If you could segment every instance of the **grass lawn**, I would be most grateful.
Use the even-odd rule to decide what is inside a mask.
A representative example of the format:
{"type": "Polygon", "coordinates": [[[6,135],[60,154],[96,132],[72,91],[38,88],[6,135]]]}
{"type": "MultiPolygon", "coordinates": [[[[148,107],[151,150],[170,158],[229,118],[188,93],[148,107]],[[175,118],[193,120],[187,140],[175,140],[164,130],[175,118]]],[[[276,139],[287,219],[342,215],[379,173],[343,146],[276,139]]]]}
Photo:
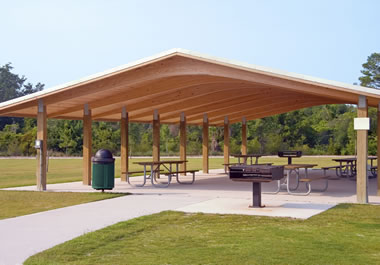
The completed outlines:
{"type": "MultiPolygon", "coordinates": [[[[0,159],[0,188],[15,187],[20,186],[35,185],[36,181],[35,173],[36,167],[36,161],[33,159],[0,159]]],[[[47,180],[48,184],[55,183],[59,183],[75,181],[80,181],[82,173],[82,159],[50,159],[47,180]]],[[[294,163],[317,163],[319,167],[324,166],[336,165],[336,163],[331,160],[331,157],[306,157],[294,159],[294,163]]],[[[276,164],[287,164],[287,158],[269,157],[264,157],[259,159],[259,163],[272,162],[276,164]]],[[[188,169],[202,169],[202,158],[189,158],[188,169]]],[[[210,169],[223,168],[223,158],[210,158],[209,165],[210,169]]],[[[151,160],[147,158],[134,158],[130,160],[130,170],[133,171],[142,169],[142,167],[134,164],[134,162],[151,160]]],[[[115,173],[116,177],[120,177],[120,159],[116,159],[115,166],[115,173]]],[[[231,162],[236,162],[236,159],[231,159],[231,162]]]]}
{"type": "Polygon", "coordinates": [[[53,192],[43,192],[21,191],[0,191],[0,219],[9,218],[38,212],[45,211],[68,206],[90,202],[123,196],[127,194],[105,193],[79,193],[61,192],[57,193],[53,192]]]}
{"type": "Polygon", "coordinates": [[[380,264],[380,207],[371,205],[359,205],[343,204],[307,220],[298,220],[287,218],[277,218],[250,216],[228,215],[190,214],[178,212],[164,212],[119,223],[101,230],[89,233],[77,238],[30,257],[24,264],[240,264],[380,264]]]}

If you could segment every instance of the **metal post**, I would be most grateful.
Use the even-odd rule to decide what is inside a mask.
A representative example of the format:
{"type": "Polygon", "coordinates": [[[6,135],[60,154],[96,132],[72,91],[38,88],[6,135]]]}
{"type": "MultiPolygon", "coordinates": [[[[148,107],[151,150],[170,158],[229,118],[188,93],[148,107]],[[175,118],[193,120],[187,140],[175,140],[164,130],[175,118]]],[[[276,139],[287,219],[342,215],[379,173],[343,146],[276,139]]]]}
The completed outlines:
{"type": "Polygon", "coordinates": [[[249,207],[251,208],[261,208],[261,182],[252,182],[252,206],[249,207]]]}

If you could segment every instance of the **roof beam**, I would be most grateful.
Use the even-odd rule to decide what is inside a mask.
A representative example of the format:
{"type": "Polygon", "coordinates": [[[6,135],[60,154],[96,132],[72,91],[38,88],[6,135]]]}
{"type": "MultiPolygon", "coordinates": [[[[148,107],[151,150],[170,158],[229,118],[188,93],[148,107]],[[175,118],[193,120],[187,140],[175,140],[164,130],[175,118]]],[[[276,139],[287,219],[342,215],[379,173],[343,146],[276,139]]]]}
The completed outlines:
{"type": "MultiPolygon", "coordinates": [[[[235,119],[240,119],[244,116],[248,118],[249,117],[256,113],[259,113],[268,110],[276,110],[287,109],[288,106],[292,106],[294,109],[298,109],[298,105],[301,106],[305,103],[311,102],[314,101],[323,101],[323,99],[317,99],[305,100],[304,98],[300,97],[295,97],[295,98],[279,100],[277,101],[273,101],[269,104],[265,104],[265,106],[255,106],[241,110],[232,114],[228,114],[229,117],[231,121],[235,119]]],[[[211,118],[210,117],[210,122],[214,122],[222,119],[224,115],[218,115],[211,118]]]]}
{"type": "Polygon", "coordinates": [[[25,118],[23,117],[30,118],[36,118],[37,116],[38,115],[31,114],[15,113],[9,112],[11,113],[0,114],[0,117],[18,117],[25,118]]]}
{"type": "MultiPolygon", "coordinates": [[[[231,122],[235,120],[235,119],[239,119],[239,121],[244,117],[250,117],[255,114],[263,112],[269,110],[280,110],[285,109],[288,107],[286,106],[291,106],[295,109],[297,109],[296,105],[303,105],[304,99],[303,101],[301,98],[291,99],[290,99],[265,105],[265,109],[261,106],[254,106],[248,109],[238,111],[231,114],[224,114],[229,116],[231,122]]],[[[224,119],[224,115],[219,115],[211,118],[210,119],[210,123],[215,124],[221,124],[224,119]]],[[[201,121],[198,119],[196,120],[192,120],[192,122],[198,123],[201,121]]]]}
{"type": "MultiPolygon", "coordinates": [[[[133,116],[133,111],[149,111],[150,116],[153,109],[158,109],[162,106],[165,106],[174,102],[180,102],[188,99],[194,97],[198,97],[214,93],[219,93],[223,91],[231,89],[234,84],[229,82],[225,83],[209,83],[187,87],[185,87],[164,93],[158,93],[154,95],[150,95],[149,97],[142,98],[132,103],[125,102],[119,103],[126,105],[129,113],[133,116]],[[207,89],[204,89],[206,85],[207,89]]],[[[98,118],[114,114],[119,113],[119,107],[116,103],[111,109],[95,114],[94,117],[98,118]]]]}
{"type": "MultiPolygon", "coordinates": [[[[289,101],[287,106],[273,107],[265,110],[261,109],[262,110],[253,109],[233,115],[233,119],[232,117],[229,122],[233,123],[240,122],[243,116],[248,120],[252,120],[271,116],[291,111],[299,110],[300,109],[319,105],[332,104],[331,99],[326,99],[324,100],[318,99],[310,101],[306,101],[297,99],[298,100],[289,101]]],[[[218,126],[222,126],[224,121],[220,118],[217,119],[214,119],[213,124],[216,124],[218,126]]]]}
{"type": "MultiPolygon", "coordinates": [[[[156,95],[160,93],[173,91],[184,88],[196,85],[203,83],[207,84],[214,83],[221,80],[219,78],[211,78],[203,76],[191,79],[187,77],[180,76],[176,76],[159,81],[160,80],[155,80],[155,82],[148,82],[140,87],[134,87],[126,86],[122,91],[111,96],[106,97],[101,100],[97,99],[89,102],[88,103],[92,110],[112,104],[112,105],[120,103],[122,106],[126,101],[133,100],[144,100],[152,98],[156,95]],[[157,82],[161,84],[159,87],[157,84],[157,82]]],[[[76,106],[48,114],[48,117],[53,117],[68,113],[71,113],[76,111],[81,110],[83,104],[79,102],[77,106],[76,106]]],[[[225,80],[222,82],[234,82],[229,80],[225,80]]]]}
{"type": "MultiPolygon", "coordinates": [[[[167,120],[169,115],[174,116],[173,118],[177,118],[181,112],[186,112],[186,115],[191,114],[188,110],[194,108],[194,106],[202,106],[207,109],[211,106],[215,107],[221,101],[225,102],[228,96],[228,100],[232,100],[237,95],[244,95],[248,97],[259,94],[256,89],[237,87],[233,88],[227,89],[221,91],[217,91],[212,93],[202,94],[177,101],[171,101],[164,105],[159,107],[162,118],[167,120]]],[[[151,112],[151,108],[148,108],[146,111],[133,114],[133,117],[137,119],[148,116],[151,112]]],[[[241,101],[244,97],[239,97],[241,101]]]]}
{"type": "Polygon", "coordinates": [[[170,106],[166,109],[162,110],[162,120],[168,120],[177,118],[179,113],[183,111],[189,116],[196,115],[198,114],[203,116],[203,114],[211,108],[214,110],[224,108],[228,105],[247,102],[256,99],[258,96],[273,93],[271,88],[266,88],[265,87],[256,89],[250,93],[242,93],[236,90],[234,94],[228,97],[224,96],[220,96],[219,98],[215,97],[212,98],[212,101],[208,100],[205,104],[197,104],[195,105],[193,101],[187,104],[170,106]]]}
{"type": "MultiPolygon", "coordinates": [[[[291,93],[286,93],[282,94],[269,94],[262,96],[256,98],[247,102],[232,104],[228,104],[221,108],[217,110],[212,110],[208,111],[209,118],[212,123],[213,118],[222,116],[223,117],[227,115],[231,118],[230,114],[231,115],[238,112],[241,112],[242,109],[249,109],[253,108],[262,109],[268,104],[274,103],[278,104],[279,101],[288,99],[303,98],[297,94],[291,93]],[[263,104],[265,101],[265,105],[263,104]]],[[[188,121],[200,120],[200,115],[188,116],[188,121]]]]}
{"type": "MultiPolygon", "coordinates": [[[[249,90],[250,89],[232,89],[222,93],[220,92],[216,92],[209,94],[205,95],[201,95],[192,99],[193,100],[188,100],[184,102],[181,102],[168,106],[170,112],[171,111],[180,110],[185,112],[186,116],[188,114],[187,113],[186,109],[194,106],[195,104],[200,106],[213,104],[213,102],[225,101],[226,99],[235,97],[237,95],[244,95],[248,96],[254,94],[254,92],[249,90]]],[[[146,116],[139,115],[135,115],[138,116],[136,118],[132,112],[131,116],[135,119],[145,118],[146,116]]],[[[144,115],[147,115],[152,112],[147,111],[144,115]]],[[[160,109],[164,114],[166,112],[160,109]]],[[[175,117],[178,118],[178,115],[175,117]]]]}

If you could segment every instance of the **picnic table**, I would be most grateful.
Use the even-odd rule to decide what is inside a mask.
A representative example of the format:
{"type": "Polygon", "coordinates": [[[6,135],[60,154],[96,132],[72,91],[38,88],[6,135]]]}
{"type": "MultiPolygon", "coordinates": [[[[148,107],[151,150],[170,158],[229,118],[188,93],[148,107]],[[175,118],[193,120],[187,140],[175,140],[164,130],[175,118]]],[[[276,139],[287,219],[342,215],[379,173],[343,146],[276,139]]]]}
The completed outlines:
{"type": "Polygon", "coordinates": [[[238,159],[238,164],[242,164],[248,165],[248,159],[250,159],[250,165],[253,165],[253,158],[255,158],[255,164],[258,164],[258,159],[263,156],[259,154],[248,154],[244,155],[240,154],[235,154],[237,155],[231,155],[234,157],[238,159]],[[242,163],[240,162],[242,157],[243,161],[242,163]]]}
{"type": "MultiPolygon", "coordinates": [[[[247,162],[248,162],[248,159],[250,159],[250,165],[256,164],[254,165],[258,165],[258,159],[263,155],[255,154],[246,154],[248,155],[234,154],[236,155],[231,155],[239,160],[238,161],[237,163],[227,163],[223,164],[224,166],[225,173],[228,173],[229,166],[242,165],[249,165],[247,162]],[[253,163],[253,158],[255,158],[255,163],[253,163]],[[242,162],[241,160],[242,158],[242,162]]],[[[265,165],[268,165],[273,163],[265,163],[265,165]]]]}
{"type": "MultiPolygon", "coordinates": [[[[356,175],[356,166],[357,158],[355,157],[349,157],[345,158],[333,159],[333,161],[340,163],[337,167],[336,173],[338,177],[343,177],[354,178],[356,175]]],[[[377,159],[377,156],[368,156],[368,160],[370,160],[371,167],[371,172],[373,176],[374,174],[372,168],[374,168],[373,163],[373,161],[377,159]]]]}
{"type": "Polygon", "coordinates": [[[161,161],[149,161],[133,162],[144,167],[143,171],[127,172],[127,180],[129,184],[133,186],[142,187],[146,184],[146,180],[150,178],[152,186],[157,187],[167,187],[170,185],[172,176],[176,176],[177,182],[181,184],[192,184],[195,179],[195,173],[199,170],[193,170],[179,171],[179,165],[188,162],[187,160],[165,160],[161,161]],[[129,175],[133,173],[140,173],[144,173],[143,178],[143,183],[141,184],[133,185],[130,181],[129,175]],[[180,173],[192,173],[193,175],[192,181],[186,182],[180,181],[179,176],[180,173]],[[164,182],[158,183],[157,178],[163,170],[159,169],[161,168],[166,169],[166,172],[162,175],[166,175],[168,179],[166,183],[164,182]]]}
{"type": "Polygon", "coordinates": [[[315,167],[318,164],[286,164],[283,169],[287,170],[286,179],[285,177],[282,183],[281,180],[278,180],[278,186],[276,191],[271,193],[277,194],[282,188],[287,190],[288,194],[295,195],[309,195],[312,189],[311,185],[313,181],[318,180],[324,180],[325,184],[324,188],[314,191],[318,191],[322,192],[326,190],[328,186],[328,181],[326,177],[310,178],[308,175],[308,169],[315,167]],[[305,183],[307,188],[307,192],[295,192],[299,187],[299,183],[305,183]],[[295,186],[291,187],[291,178],[293,171],[295,174],[295,186]],[[305,173],[301,178],[300,169],[304,169],[305,173]]]}

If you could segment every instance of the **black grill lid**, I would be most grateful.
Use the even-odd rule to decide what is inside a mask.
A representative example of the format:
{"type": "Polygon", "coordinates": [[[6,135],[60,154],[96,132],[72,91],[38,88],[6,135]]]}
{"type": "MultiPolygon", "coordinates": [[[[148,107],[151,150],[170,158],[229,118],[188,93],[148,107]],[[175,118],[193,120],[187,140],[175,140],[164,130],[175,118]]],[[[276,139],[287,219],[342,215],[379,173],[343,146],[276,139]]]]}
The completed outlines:
{"type": "Polygon", "coordinates": [[[279,157],[301,157],[302,155],[302,151],[279,151],[278,154],[279,157]]]}

